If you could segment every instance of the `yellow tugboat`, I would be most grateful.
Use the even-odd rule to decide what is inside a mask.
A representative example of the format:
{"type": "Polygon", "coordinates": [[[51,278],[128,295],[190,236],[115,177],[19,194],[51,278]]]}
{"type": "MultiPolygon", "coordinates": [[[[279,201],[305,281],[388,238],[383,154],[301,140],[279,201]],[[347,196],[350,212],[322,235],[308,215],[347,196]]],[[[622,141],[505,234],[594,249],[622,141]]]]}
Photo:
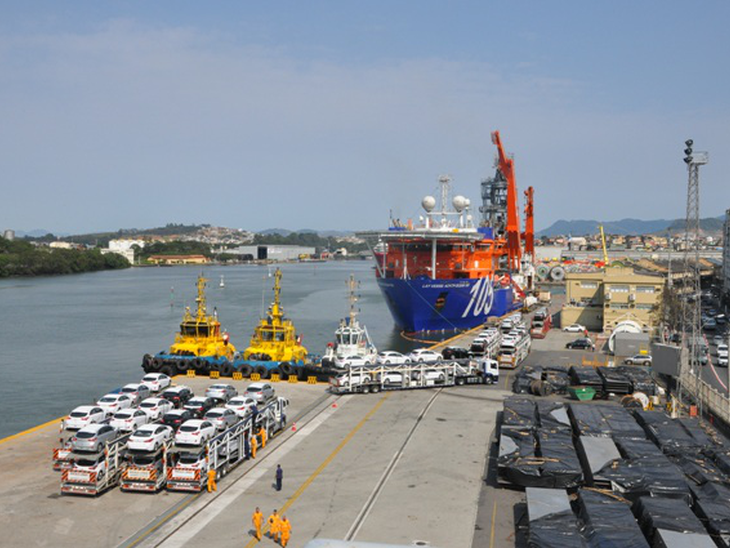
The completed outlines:
{"type": "Polygon", "coordinates": [[[191,368],[204,371],[221,363],[230,363],[236,351],[234,345],[230,343],[228,332],[221,332],[221,325],[216,316],[207,314],[205,290],[207,280],[201,274],[197,281],[196,316],[192,315],[189,307],[187,307],[174,342],[170,347],[168,352],[161,352],[153,357],[145,354],[143,365],[146,371],[157,371],[170,375],[186,371],[191,368]]]}
{"type": "Polygon", "coordinates": [[[275,281],[274,288],[274,301],[268,310],[266,318],[262,318],[256,327],[249,346],[245,350],[242,358],[266,379],[272,373],[279,373],[290,374],[295,366],[302,365],[307,355],[307,349],[301,345],[301,339],[296,333],[295,327],[291,321],[285,317],[280,301],[282,272],[277,268],[274,275],[275,281]]]}

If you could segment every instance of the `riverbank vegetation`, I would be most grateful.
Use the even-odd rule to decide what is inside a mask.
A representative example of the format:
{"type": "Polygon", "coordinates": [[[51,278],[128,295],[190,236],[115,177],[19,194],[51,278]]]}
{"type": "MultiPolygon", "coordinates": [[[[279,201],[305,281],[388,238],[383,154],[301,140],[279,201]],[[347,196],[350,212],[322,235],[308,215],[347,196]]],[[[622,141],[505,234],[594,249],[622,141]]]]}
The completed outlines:
{"type": "Polygon", "coordinates": [[[131,266],[127,259],[120,255],[112,253],[103,254],[97,249],[56,249],[45,247],[38,247],[26,241],[0,239],[0,277],[67,274],[126,268],[131,266]]]}

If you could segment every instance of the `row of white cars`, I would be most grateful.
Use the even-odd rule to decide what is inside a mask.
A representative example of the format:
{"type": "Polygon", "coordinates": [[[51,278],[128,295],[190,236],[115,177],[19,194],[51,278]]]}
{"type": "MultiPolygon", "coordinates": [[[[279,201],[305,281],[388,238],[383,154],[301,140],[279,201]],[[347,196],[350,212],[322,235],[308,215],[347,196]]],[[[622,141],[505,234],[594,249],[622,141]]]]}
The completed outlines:
{"type": "Polygon", "coordinates": [[[347,356],[343,358],[335,360],[335,366],[340,368],[355,367],[374,365],[401,365],[409,363],[437,363],[443,359],[441,353],[425,348],[419,348],[406,355],[395,351],[382,351],[375,356],[369,355],[364,356],[358,355],[347,356]]]}
{"type": "Polygon", "coordinates": [[[270,383],[251,383],[241,396],[231,384],[216,384],[209,386],[204,396],[196,397],[187,386],[171,386],[171,379],[162,373],[149,373],[138,383],[125,385],[119,392],[105,395],[93,405],[80,406],[73,410],[65,420],[64,429],[76,432],[70,440],[71,447],[75,451],[95,453],[101,450],[106,442],[116,439],[123,433],[131,432],[126,447],[134,451],[155,451],[173,439],[176,444],[201,446],[221,431],[236,423],[248,413],[256,412],[257,406],[267,403],[275,398],[275,392],[270,383]],[[152,393],[161,393],[159,398],[152,393]]]}

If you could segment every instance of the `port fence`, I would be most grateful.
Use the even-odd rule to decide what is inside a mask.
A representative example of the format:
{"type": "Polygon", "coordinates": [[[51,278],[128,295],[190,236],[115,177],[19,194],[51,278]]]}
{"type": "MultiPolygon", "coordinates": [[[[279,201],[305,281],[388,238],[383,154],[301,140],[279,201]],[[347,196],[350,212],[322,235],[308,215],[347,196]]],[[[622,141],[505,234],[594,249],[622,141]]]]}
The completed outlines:
{"type": "Polygon", "coordinates": [[[688,372],[681,376],[681,381],[683,389],[690,393],[696,401],[702,402],[702,406],[705,412],[715,416],[726,424],[730,426],[730,399],[707,382],[688,372]]]}

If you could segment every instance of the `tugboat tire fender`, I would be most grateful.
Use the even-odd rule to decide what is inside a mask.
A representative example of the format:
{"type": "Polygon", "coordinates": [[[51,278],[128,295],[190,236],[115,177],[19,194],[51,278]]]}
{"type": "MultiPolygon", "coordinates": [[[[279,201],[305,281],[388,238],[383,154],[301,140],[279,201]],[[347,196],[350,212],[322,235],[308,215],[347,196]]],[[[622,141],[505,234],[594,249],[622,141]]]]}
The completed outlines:
{"type": "Polygon", "coordinates": [[[264,366],[256,366],[254,370],[254,372],[258,373],[259,374],[261,379],[269,379],[269,369],[264,366]]]}
{"type": "Polygon", "coordinates": [[[251,373],[252,373],[253,369],[250,364],[243,364],[239,369],[238,371],[242,374],[243,377],[250,377],[251,373]]]}
{"type": "Polygon", "coordinates": [[[163,365],[159,368],[159,372],[171,377],[173,376],[173,370],[172,366],[168,365],[163,365]]]}
{"type": "Polygon", "coordinates": [[[230,377],[233,373],[233,366],[229,363],[225,362],[227,363],[223,363],[220,367],[220,372],[222,376],[230,377]]]}
{"type": "Polygon", "coordinates": [[[293,369],[291,364],[287,362],[285,362],[280,365],[281,372],[284,374],[289,375],[292,373],[293,369]]]}

